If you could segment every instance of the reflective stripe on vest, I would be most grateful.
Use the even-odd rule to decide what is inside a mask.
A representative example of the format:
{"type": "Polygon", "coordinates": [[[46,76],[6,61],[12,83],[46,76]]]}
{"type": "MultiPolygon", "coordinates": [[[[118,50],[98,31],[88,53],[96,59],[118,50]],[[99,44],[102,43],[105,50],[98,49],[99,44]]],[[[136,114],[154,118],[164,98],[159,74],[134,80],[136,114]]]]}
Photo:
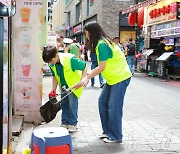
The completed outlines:
{"type": "MultiPolygon", "coordinates": [[[[99,40],[97,45],[96,47],[96,51],[97,57],[99,57],[99,53],[98,48],[100,43],[106,43],[111,48],[112,52],[112,58],[108,58],[108,60],[106,60],[106,64],[105,68],[102,72],[102,75],[105,80],[106,80],[109,85],[113,85],[125,80],[132,76],[128,65],[124,55],[120,50],[119,46],[114,44],[111,45],[108,41],[99,40]]],[[[97,58],[98,62],[99,65],[99,58],[97,58]]]]}
{"type": "MultiPolygon", "coordinates": [[[[60,63],[63,65],[63,69],[65,80],[68,86],[68,87],[72,87],[73,86],[80,81],[82,73],[82,71],[77,70],[73,72],[72,70],[71,63],[71,58],[75,56],[73,54],[65,53],[58,53],[60,59],[60,63]]],[[[49,65],[53,71],[55,75],[55,77],[59,86],[61,87],[60,78],[58,74],[57,75],[57,71],[55,65],[53,65],[49,63],[49,65]]],[[[82,93],[83,87],[78,89],[77,90],[73,89],[73,92],[79,99],[82,93]]]]}

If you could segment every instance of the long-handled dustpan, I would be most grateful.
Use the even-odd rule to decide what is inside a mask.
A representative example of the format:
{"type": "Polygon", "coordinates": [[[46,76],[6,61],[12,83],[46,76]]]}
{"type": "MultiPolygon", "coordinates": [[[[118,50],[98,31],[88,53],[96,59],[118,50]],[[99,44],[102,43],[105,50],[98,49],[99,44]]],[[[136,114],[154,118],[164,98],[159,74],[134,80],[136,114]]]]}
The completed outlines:
{"type": "Polygon", "coordinates": [[[47,102],[42,106],[41,106],[39,110],[42,117],[45,122],[48,123],[53,120],[56,116],[58,111],[61,109],[61,105],[60,105],[63,99],[64,99],[73,92],[72,91],[72,90],[74,87],[74,86],[67,89],[64,87],[62,87],[62,93],[59,94],[53,97],[49,98],[49,101],[47,102]],[[55,98],[58,96],[60,96],[61,94],[61,97],[59,101],[55,98]]]}

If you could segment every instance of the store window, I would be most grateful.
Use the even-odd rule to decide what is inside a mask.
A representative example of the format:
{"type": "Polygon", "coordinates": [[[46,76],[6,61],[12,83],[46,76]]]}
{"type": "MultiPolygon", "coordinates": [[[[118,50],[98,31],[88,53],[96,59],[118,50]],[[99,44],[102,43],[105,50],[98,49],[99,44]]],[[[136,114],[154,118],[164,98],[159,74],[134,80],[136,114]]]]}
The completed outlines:
{"type": "Polygon", "coordinates": [[[89,16],[93,14],[93,12],[94,0],[87,0],[87,16],[89,16]]]}
{"type": "Polygon", "coordinates": [[[81,0],[76,6],[76,22],[82,21],[81,20],[81,0]]]}

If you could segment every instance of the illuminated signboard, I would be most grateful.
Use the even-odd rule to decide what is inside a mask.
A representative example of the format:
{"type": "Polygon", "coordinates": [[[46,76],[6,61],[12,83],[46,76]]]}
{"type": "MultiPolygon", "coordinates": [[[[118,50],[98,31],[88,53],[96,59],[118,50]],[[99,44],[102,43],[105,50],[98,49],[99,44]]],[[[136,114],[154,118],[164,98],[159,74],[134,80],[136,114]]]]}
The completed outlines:
{"type": "Polygon", "coordinates": [[[147,21],[148,25],[160,24],[160,23],[172,21],[177,19],[177,9],[178,5],[177,0],[172,0],[168,1],[164,0],[165,1],[161,1],[153,5],[151,5],[148,7],[148,11],[147,16],[148,20],[147,21]]]}
{"type": "Polygon", "coordinates": [[[151,38],[156,38],[170,36],[175,36],[180,35],[180,21],[174,21],[176,22],[172,22],[158,25],[153,25],[151,28],[151,38]]]}
{"type": "Polygon", "coordinates": [[[76,26],[73,28],[73,30],[74,34],[75,34],[82,31],[82,25],[80,24],[76,26]]]}

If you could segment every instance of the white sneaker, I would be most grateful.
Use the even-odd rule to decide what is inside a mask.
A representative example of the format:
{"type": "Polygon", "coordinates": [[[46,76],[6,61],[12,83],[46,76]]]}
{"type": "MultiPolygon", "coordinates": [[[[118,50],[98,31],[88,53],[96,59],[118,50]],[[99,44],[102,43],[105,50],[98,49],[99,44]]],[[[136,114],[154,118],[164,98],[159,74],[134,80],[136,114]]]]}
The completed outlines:
{"type": "Polygon", "coordinates": [[[65,127],[64,128],[68,129],[69,125],[65,124],[61,124],[60,128],[61,127],[65,127]]]}
{"type": "Polygon", "coordinates": [[[116,140],[109,138],[105,138],[102,140],[106,143],[122,143],[122,140],[116,140]]]}
{"type": "Polygon", "coordinates": [[[72,133],[77,131],[77,126],[71,125],[68,126],[68,130],[71,134],[72,133]]]}
{"type": "Polygon", "coordinates": [[[98,138],[101,139],[108,138],[108,134],[105,134],[103,133],[99,135],[98,138]]]}

